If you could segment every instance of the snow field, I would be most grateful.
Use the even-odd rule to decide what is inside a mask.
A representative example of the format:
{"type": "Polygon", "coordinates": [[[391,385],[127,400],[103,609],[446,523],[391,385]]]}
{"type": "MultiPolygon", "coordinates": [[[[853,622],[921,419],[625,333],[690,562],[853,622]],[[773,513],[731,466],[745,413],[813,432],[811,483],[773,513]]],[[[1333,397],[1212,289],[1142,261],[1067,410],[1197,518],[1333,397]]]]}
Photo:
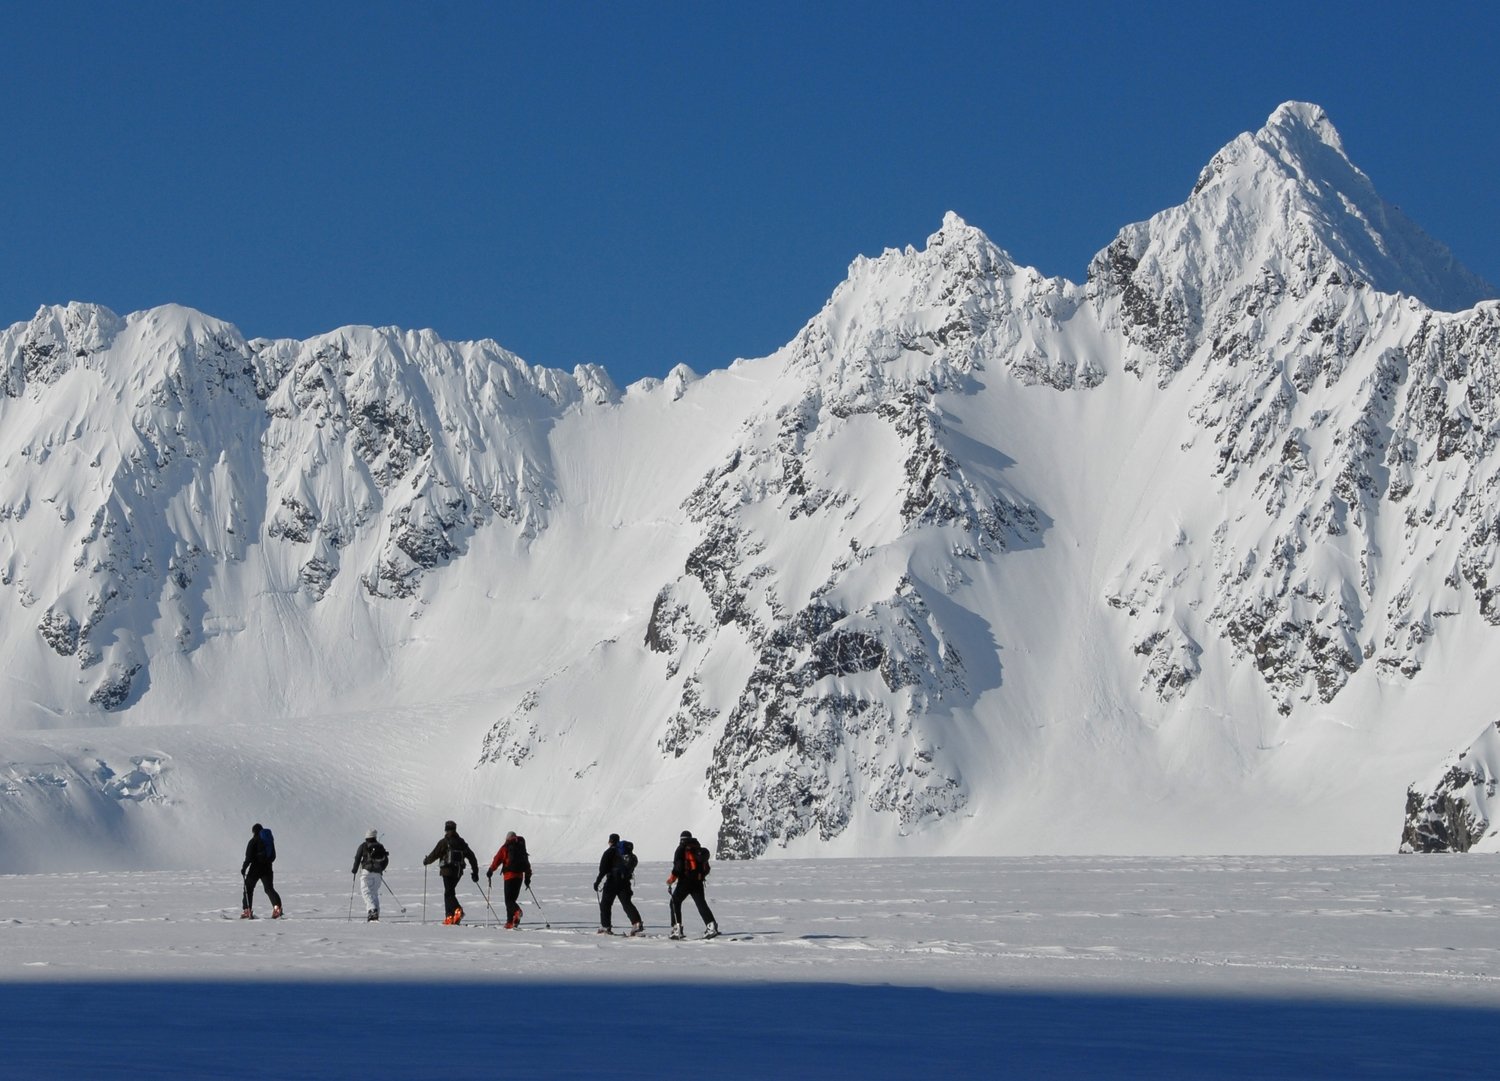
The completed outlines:
{"type": "MultiPolygon", "coordinates": [[[[1500,1005],[1500,957],[1494,935],[1500,862],[1473,857],[1062,858],[766,861],[715,865],[708,896],[726,936],[714,942],[666,940],[666,867],[643,863],[635,895],[652,937],[598,937],[592,865],[539,865],[534,885],[552,929],[525,893],[522,931],[497,930],[470,880],[463,880],[466,926],[442,927],[438,877],[428,873],[428,923],[421,923],[422,871],[398,866],[387,879],[408,910],[404,920],[388,892],[380,923],[348,922],[350,879],[340,871],[283,869],[277,877],[289,918],[240,922],[235,868],[199,873],[70,873],[0,877],[0,1003],[14,1076],[94,1077],[123,1054],[153,1077],[410,1077],[437,1067],[456,1075],[510,1058],[526,1077],[658,1076],[703,1057],[705,1076],[884,1077],[931,1071],[968,1076],[1318,1077],[1457,1076],[1467,1068],[1447,1038],[1495,1021],[1500,1005]]],[[[702,930],[689,905],[689,935],[702,930]]]]}

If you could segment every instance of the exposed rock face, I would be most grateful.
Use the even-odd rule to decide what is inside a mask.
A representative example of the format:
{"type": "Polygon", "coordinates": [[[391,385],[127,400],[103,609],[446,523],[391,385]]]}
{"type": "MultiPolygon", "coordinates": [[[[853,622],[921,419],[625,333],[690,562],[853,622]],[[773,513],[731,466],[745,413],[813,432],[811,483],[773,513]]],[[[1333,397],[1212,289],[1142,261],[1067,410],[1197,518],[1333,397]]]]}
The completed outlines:
{"type": "Polygon", "coordinates": [[[1426,310],[1397,291],[1461,309],[1488,294],[1484,283],[1427,256],[1433,244],[1376,195],[1367,178],[1348,162],[1327,118],[1313,105],[1280,108],[1263,131],[1232,142],[1206,169],[1188,202],[1124,232],[1091,267],[1090,298],[1106,326],[1117,326],[1128,340],[1126,369],[1165,385],[1190,380],[1192,433],[1185,447],[1207,439],[1216,452],[1215,474],[1234,512],[1205,535],[1177,537],[1167,558],[1124,570],[1106,600],[1139,621],[1136,651],[1149,660],[1144,680],[1169,699],[1195,676],[1194,647],[1206,633],[1223,636],[1258,673],[1286,715],[1300,702],[1331,702],[1365,663],[1409,679],[1419,671],[1435,612],[1457,608],[1459,596],[1421,584],[1438,549],[1487,612],[1495,551],[1485,511],[1495,487],[1496,402],[1492,386],[1500,309],[1491,304],[1453,314],[1426,310]],[[1192,618],[1177,610],[1183,582],[1214,580],[1216,603],[1192,618]],[[1336,565],[1317,557],[1319,552],[1339,552],[1336,565]]]}
{"type": "MultiPolygon", "coordinates": [[[[9,572],[29,600],[47,605],[37,630],[56,653],[105,670],[87,701],[109,711],[128,703],[133,680],[150,663],[139,644],[143,629],[159,616],[177,623],[176,640],[188,650],[201,638],[202,563],[238,562],[261,540],[289,547],[290,579],[316,601],[325,596],[343,570],[345,550],[358,538],[381,538],[358,580],[371,595],[396,598],[416,597],[427,573],[458,556],[470,532],[498,520],[530,536],[545,526],[551,466],[543,432],[563,410],[584,398],[607,402],[619,394],[600,371],[582,369],[584,382],[526,365],[490,342],[454,346],[433,336],[354,328],[307,342],[245,341],[233,327],[184,309],[166,308],[122,319],[95,305],[48,308],[3,335],[5,390],[10,397],[34,400],[42,411],[71,394],[65,375],[106,387],[121,411],[62,431],[37,430],[19,454],[53,488],[82,473],[97,482],[57,505],[57,542],[72,552],[71,569],[56,577],[22,563],[9,572]],[[475,446],[503,448],[505,453],[475,454],[475,446]]],[[[0,513],[13,522],[38,512],[21,477],[0,513]]]]}
{"type": "Polygon", "coordinates": [[[1497,836],[1490,826],[1494,816],[1497,782],[1500,776],[1500,721],[1485,728],[1474,743],[1443,767],[1435,781],[1420,788],[1413,786],[1407,792],[1406,815],[1400,842],[1401,852],[1466,852],[1488,837],[1497,836]]]}

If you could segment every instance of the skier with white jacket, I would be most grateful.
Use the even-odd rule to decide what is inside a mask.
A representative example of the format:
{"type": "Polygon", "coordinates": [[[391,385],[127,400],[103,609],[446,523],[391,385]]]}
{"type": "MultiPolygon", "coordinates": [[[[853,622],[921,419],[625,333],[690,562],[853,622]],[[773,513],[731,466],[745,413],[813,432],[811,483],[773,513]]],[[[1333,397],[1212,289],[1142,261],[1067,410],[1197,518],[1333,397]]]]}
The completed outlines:
{"type": "Polygon", "coordinates": [[[379,917],[382,875],[389,862],[388,852],[378,840],[377,831],[372,828],[367,833],[365,839],[356,851],[352,873],[358,875],[360,891],[366,905],[368,922],[378,921],[379,917]]]}

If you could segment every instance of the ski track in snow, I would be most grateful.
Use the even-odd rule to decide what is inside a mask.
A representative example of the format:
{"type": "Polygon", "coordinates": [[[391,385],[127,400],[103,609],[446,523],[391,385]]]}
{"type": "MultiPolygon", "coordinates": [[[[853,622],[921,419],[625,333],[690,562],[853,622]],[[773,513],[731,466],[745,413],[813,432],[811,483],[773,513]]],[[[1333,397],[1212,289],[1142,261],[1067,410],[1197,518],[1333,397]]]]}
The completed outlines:
{"type": "MultiPolygon", "coordinates": [[[[407,914],[387,894],[380,924],[366,925],[344,873],[283,867],[277,877],[289,918],[239,921],[235,872],[81,872],[0,877],[0,1016],[7,1016],[6,1060],[17,1076],[94,1077],[126,1047],[143,1049],[149,1077],[411,1077],[443,1063],[454,1073],[491,1064],[514,1033],[523,1076],[655,1076],[681,1066],[683,1034],[697,1034],[709,1076],[885,1077],[937,1070],[966,1076],[1253,1077],[1465,1076],[1469,1065],[1439,1033],[1474,1029],[1500,1017],[1500,950],[1493,939],[1500,866],[1490,857],[1241,857],[1223,858],[1059,858],[767,861],[716,866],[708,896],[725,934],[716,942],[666,940],[665,867],[643,863],[635,896],[652,934],[639,940],[597,936],[591,865],[540,865],[521,932],[497,929],[471,881],[462,883],[467,925],[442,927],[439,879],[427,876],[428,922],[422,923],[422,871],[400,866],[387,875],[407,914]]],[[[689,935],[702,930],[689,905],[689,935]]]]}

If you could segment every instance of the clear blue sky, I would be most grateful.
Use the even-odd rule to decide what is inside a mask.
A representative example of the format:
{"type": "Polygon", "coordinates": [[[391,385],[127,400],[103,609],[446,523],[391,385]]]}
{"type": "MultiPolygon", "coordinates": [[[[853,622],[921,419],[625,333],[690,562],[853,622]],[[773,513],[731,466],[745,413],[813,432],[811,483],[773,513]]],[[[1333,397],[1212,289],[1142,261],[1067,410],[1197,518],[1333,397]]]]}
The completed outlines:
{"type": "Polygon", "coordinates": [[[535,364],[603,363],[621,384],[684,362],[701,371],[775,350],[817,311],[856,255],[922,241],[952,208],[1024,263],[1075,279],[1120,227],[1182,200],[1212,153],[1289,98],[1321,103],[1376,186],[1480,275],[1500,283],[1500,4],[1332,4],[1130,4],[702,3],[468,3],[416,0],[409,4],[6,4],[0,60],[0,326],[29,318],[40,303],[89,299],[122,312],[177,301],[233,321],[249,335],[305,337],[349,322],[434,328],[448,338],[493,337],[535,364]]]}

